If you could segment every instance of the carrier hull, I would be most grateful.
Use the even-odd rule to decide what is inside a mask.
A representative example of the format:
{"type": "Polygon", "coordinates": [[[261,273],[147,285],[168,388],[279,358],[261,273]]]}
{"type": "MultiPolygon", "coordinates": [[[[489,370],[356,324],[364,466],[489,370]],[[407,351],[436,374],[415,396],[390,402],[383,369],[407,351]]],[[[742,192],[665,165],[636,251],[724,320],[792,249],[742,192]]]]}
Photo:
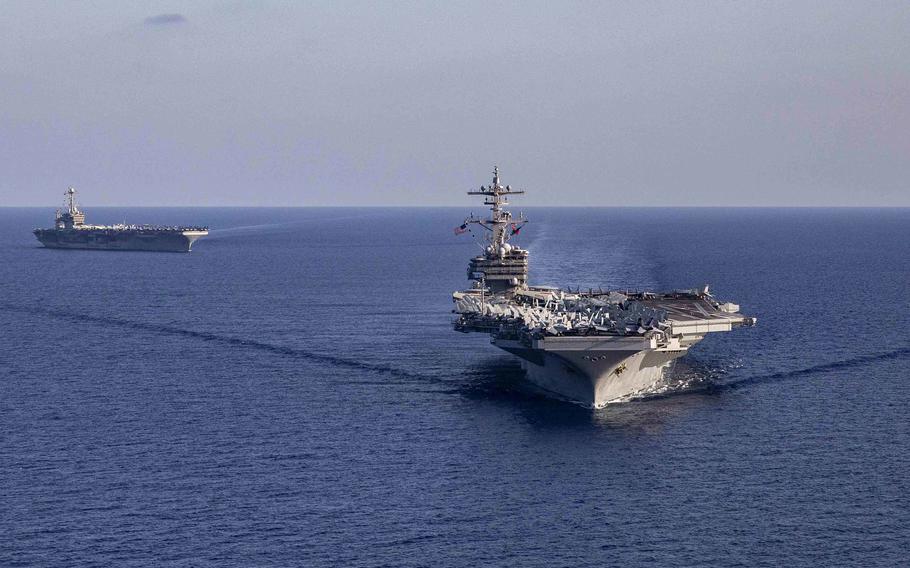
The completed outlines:
{"type": "Polygon", "coordinates": [[[208,234],[207,231],[123,231],[113,230],[97,231],[89,229],[50,230],[35,230],[36,237],[42,245],[48,248],[61,249],[113,250],[128,251],[171,252],[190,252],[195,241],[208,234]]]}
{"type": "Polygon", "coordinates": [[[554,337],[534,341],[530,347],[514,340],[493,339],[494,345],[521,358],[528,381],[550,394],[593,408],[601,408],[613,402],[620,402],[650,391],[669,374],[676,359],[686,354],[687,349],[672,349],[660,348],[651,340],[636,338],[608,337],[554,337]]]}

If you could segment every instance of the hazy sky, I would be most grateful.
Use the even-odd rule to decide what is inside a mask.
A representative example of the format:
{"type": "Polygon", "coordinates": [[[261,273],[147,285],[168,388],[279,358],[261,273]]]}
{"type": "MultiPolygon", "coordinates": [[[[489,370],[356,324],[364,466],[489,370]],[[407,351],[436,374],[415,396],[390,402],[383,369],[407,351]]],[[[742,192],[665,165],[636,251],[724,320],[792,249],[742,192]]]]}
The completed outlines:
{"type": "Polygon", "coordinates": [[[910,205],[910,5],[909,1],[677,2],[236,2],[141,1],[51,2],[3,0],[0,18],[0,205],[58,205],[68,184],[78,187],[84,205],[474,205],[463,192],[488,181],[493,164],[499,164],[506,182],[530,191],[520,203],[548,205],[910,205]]]}

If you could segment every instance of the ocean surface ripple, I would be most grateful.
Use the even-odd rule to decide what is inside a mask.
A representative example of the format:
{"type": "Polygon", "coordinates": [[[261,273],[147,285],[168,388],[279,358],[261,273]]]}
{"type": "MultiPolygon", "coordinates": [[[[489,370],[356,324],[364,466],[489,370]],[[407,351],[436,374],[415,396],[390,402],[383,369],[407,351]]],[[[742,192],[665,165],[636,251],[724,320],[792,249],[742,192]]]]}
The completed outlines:
{"type": "Polygon", "coordinates": [[[470,235],[452,236],[468,209],[172,209],[89,208],[90,221],[209,225],[213,230],[189,255],[40,249],[30,229],[51,224],[52,209],[0,208],[0,566],[652,566],[681,565],[746,566],[903,565],[910,536],[910,372],[910,295],[910,209],[527,209],[531,222],[520,236],[531,250],[532,282],[585,287],[685,289],[709,283],[718,297],[738,302],[759,326],[709,337],[678,363],[671,378],[647,395],[596,411],[546,398],[525,382],[518,361],[490,346],[488,337],[453,332],[450,293],[466,286],[466,259],[478,250],[470,235]]]}

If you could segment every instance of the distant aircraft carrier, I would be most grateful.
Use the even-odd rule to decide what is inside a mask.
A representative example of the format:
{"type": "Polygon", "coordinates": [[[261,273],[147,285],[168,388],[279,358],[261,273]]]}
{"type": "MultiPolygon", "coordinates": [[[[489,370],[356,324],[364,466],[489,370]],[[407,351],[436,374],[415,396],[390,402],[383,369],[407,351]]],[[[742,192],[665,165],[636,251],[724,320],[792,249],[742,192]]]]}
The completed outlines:
{"type": "Polygon", "coordinates": [[[527,285],[529,252],[507,242],[528,222],[523,216],[515,218],[505,209],[508,195],[525,193],[502,185],[496,167],[491,185],[467,193],[471,195],[483,195],[492,212],[490,219],[470,217],[454,230],[458,235],[477,225],[484,233],[484,249],[482,254],[469,260],[468,277],[474,281],[473,289],[452,294],[458,319],[453,324],[457,331],[490,333],[492,344],[519,357],[530,381],[554,395],[598,408],[648,392],[666,376],[674,360],[682,356],[708,333],[729,331],[736,327],[755,325],[755,319],[738,313],[739,305],[715,300],[707,288],[663,293],[592,290],[563,291],[555,288],[527,285]]]}
{"type": "Polygon", "coordinates": [[[66,198],[64,208],[57,211],[55,227],[50,229],[35,229],[34,234],[45,247],[51,248],[183,252],[189,252],[194,242],[204,236],[208,235],[207,227],[136,225],[119,224],[110,226],[85,224],[85,214],[77,206],[75,199],[76,190],[70,187],[65,194],[66,198]]]}

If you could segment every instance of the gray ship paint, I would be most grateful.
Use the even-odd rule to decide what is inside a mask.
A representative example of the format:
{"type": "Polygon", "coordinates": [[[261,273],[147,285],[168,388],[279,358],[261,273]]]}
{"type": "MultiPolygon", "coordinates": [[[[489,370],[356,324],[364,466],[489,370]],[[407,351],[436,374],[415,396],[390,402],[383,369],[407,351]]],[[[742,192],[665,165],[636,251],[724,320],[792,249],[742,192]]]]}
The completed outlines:
{"type": "Polygon", "coordinates": [[[730,302],[722,303],[709,294],[708,288],[664,293],[592,290],[575,292],[527,285],[529,252],[507,242],[528,221],[522,215],[515,219],[505,208],[509,195],[525,193],[500,183],[498,168],[494,168],[492,183],[468,194],[484,196],[484,204],[490,206],[491,216],[487,219],[469,217],[454,231],[460,235],[476,226],[483,236],[483,252],[470,260],[467,276],[475,282],[472,289],[452,294],[457,318],[453,325],[457,331],[490,333],[492,344],[519,357],[530,381],[550,394],[597,408],[653,391],[672,369],[673,363],[709,333],[729,331],[736,327],[754,325],[756,319],[739,314],[739,306],[730,302]]]}
{"type": "Polygon", "coordinates": [[[71,187],[67,190],[64,207],[56,212],[55,227],[48,229],[37,229],[33,231],[39,241],[47,248],[71,249],[118,250],[165,252],[191,252],[193,242],[209,234],[207,227],[189,227],[181,226],[167,227],[148,225],[85,225],[85,214],[78,206],[75,199],[76,190],[71,187]]]}

